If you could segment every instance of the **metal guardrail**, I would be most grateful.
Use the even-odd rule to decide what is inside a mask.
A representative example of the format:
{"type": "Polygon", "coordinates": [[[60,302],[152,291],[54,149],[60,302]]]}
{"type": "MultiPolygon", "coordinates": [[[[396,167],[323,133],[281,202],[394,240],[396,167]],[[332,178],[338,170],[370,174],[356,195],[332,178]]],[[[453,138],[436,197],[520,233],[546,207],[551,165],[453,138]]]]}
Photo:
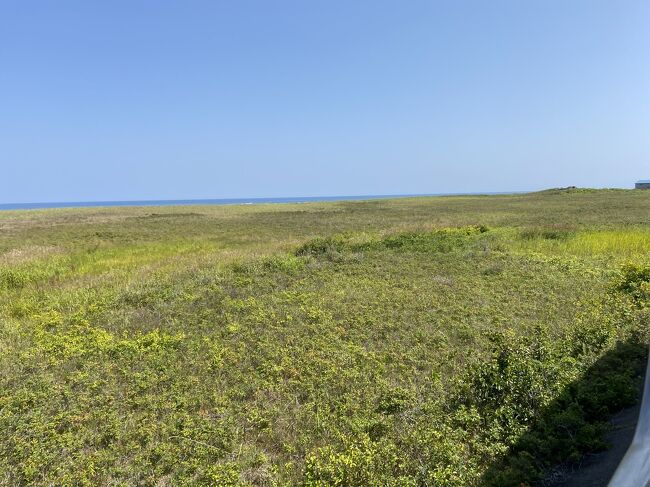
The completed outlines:
{"type": "Polygon", "coordinates": [[[608,487],[650,487],[650,357],[649,355],[644,385],[642,401],[637,424],[632,442],[609,483],[608,487]]]}

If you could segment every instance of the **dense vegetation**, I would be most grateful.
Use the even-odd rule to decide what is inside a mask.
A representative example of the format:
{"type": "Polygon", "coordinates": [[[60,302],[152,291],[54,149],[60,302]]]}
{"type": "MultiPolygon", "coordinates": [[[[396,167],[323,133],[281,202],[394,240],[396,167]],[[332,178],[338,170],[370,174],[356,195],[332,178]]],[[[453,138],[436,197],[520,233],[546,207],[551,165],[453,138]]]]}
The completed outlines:
{"type": "Polygon", "coordinates": [[[315,204],[214,207],[100,208],[0,212],[0,485],[451,485],[525,485],[543,477],[550,469],[576,461],[586,452],[607,448],[602,436],[612,413],[637,401],[650,317],[650,192],[569,190],[506,196],[428,198],[315,204]]]}

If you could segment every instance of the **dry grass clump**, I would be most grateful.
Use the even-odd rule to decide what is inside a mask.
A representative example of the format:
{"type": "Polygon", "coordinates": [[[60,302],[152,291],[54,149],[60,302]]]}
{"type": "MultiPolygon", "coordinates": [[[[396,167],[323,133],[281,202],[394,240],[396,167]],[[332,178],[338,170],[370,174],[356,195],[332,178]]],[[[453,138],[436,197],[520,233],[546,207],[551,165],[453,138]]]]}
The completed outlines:
{"type": "Polygon", "coordinates": [[[64,250],[59,247],[51,245],[30,245],[12,249],[0,254],[0,265],[12,265],[24,263],[45,258],[52,255],[62,253],[64,250]]]}

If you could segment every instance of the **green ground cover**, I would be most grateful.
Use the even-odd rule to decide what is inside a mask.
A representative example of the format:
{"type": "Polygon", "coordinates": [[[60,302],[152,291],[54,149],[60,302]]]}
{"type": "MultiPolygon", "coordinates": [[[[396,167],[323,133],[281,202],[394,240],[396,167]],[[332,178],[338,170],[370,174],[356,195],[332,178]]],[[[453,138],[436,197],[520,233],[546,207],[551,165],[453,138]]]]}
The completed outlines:
{"type": "Polygon", "coordinates": [[[0,212],[0,485],[413,485],[527,485],[539,480],[551,469],[577,461],[584,453],[608,447],[602,438],[611,414],[637,401],[650,319],[650,192],[577,190],[503,196],[416,198],[377,201],[220,207],[216,206],[61,209],[0,212]]]}

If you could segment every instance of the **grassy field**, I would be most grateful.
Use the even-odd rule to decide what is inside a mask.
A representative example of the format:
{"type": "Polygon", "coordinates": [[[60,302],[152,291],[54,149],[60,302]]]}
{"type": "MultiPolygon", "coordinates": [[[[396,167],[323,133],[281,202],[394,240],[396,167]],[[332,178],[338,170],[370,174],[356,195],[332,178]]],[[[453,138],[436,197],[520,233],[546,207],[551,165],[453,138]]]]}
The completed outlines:
{"type": "Polygon", "coordinates": [[[526,195],[419,198],[354,202],[265,205],[61,209],[0,212],[0,485],[191,485],[422,486],[527,485],[580,459],[584,453],[607,448],[602,436],[612,413],[637,401],[650,320],[650,191],[596,190],[554,190],[526,195]]]}

